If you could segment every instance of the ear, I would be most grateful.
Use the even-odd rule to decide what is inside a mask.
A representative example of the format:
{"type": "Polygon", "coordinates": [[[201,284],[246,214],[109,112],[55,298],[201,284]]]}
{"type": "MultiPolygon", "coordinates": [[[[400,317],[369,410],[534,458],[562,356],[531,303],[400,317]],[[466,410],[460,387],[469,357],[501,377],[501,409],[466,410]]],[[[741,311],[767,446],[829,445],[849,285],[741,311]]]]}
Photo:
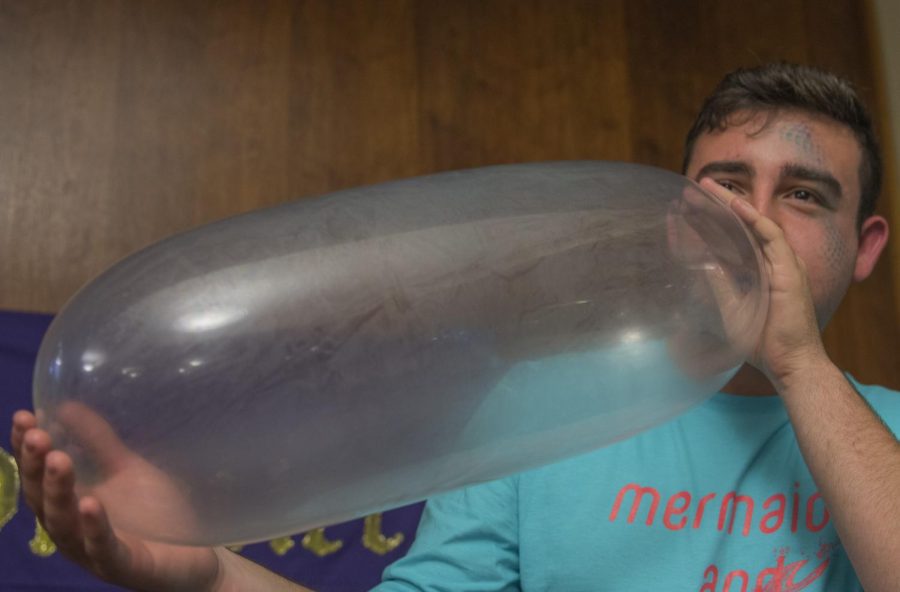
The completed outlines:
{"type": "Polygon", "coordinates": [[[864,280],[870,275],[883,250],[886,245],[889,234],[888,223],[882,216],[870,216],[863,224],[859,232],[859,241],[853,280],[857,282],[864,280]]]}

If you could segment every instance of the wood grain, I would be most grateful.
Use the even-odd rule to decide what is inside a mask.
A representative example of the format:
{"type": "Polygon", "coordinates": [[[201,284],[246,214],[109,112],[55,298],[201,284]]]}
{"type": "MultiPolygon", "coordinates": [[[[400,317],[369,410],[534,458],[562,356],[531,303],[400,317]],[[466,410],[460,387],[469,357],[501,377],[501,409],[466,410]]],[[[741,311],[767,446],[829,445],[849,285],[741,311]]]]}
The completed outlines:
{"type": "MultiPolygon", "coordinates": [[[[701,101],[726,70],[782,59],[830,67],[854,80],[873,104],[878,102],[865,10],[856,0],[815,3],[802,0],[711,1],[705,0],[456,0],[448,3],[423,0],[226,0],[0,0],[0,308],[54,312],[85,282],[124,255],[174,232],[255,208],[346,187],[437,171],[496,163],[564,159],[630,160],[679,169],[683,137],[701,101]]],[[[864,380],[900,387],[900,379],[896,265],[889,253],[869,282],[855,287],[825,335],[834,358],[864,380]]],[[[900,225],[900,212],[886,199],[879,210],[900,225]]]]}

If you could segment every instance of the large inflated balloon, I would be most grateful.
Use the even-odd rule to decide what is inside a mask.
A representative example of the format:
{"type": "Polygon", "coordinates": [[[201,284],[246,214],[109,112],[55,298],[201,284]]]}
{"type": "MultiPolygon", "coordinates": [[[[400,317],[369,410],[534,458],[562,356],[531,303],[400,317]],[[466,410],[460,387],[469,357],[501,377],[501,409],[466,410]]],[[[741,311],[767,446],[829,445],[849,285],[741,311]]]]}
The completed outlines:
{"type": "Polygon", "coordinates": [[[235,217],[175,236],[126,258],[79,292],[53,322],[40,349],[35,378],[35,407],[57,446],[74,456],[79,493],[99,496],[116,527],[160,540],[194,544],[255,541],[332,523],[589,451],[667,420],[714,393],[732,375],[760,334],[768,299],[758,246],[727,206],[684,177],[649,167],[618,163],[572,162],[501,166],[441,174],[344,191],[235,217]]]}

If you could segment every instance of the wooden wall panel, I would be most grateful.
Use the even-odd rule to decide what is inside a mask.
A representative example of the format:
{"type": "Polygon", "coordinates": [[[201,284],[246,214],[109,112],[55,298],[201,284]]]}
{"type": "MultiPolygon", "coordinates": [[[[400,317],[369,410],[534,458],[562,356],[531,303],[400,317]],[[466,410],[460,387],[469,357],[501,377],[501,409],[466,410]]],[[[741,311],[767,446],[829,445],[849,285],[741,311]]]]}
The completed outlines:
{"type": "MultiPolygon", "coordinates": [[[[895,237],[888,245],[892,253],[893,261],[900,261],[900,239],[896,239],[897,232],[900,228],[900,208],[897,204],[900,197],[900,36],[895,35],[900,28],[900,4],[893,0],[862,0],[865,7],[866,16],[865,23],[874,70],[881,74],[873,79],[876,110],[883,123],[881,141],[885,162],[885,185],[887,197],[893,197],[891,222],[895,237]]],[[[893,277],[896,307],[900,310],[900,273],[894,272],[893,277]]]]}
{"type": "Polygon", "coordinates": [[[418,79],[413,4],[405,1],[379,2],[357,2],[343,0],[336,2],[309,1],[296,4],[292,20],[293,39],[291,61],[289,132],[291,136],[291,185],[303,195],[418,174],[424,170],[418,137],[418,79]]]}
{"type": "MultiPolygon", "coordinates": [[[[835,68],[859,84],[870,101],[876,100],[864,8],[855,0],[822,3],[805,0],[456,0],[448,3],[425,0],[0,0],[0,308],[54,312],[84,282],[123,255],[179,230],[250,209],[346,187],[448,169],[507,162],[580,158],[631,160],[677,169],[680,165],[682,139],[702,99],[726,70],[780,58],[835,68]]],[[[900,346],[894,262],[885,260],[872,281],[856,288],[825,336],[834,357],[864,379],[900,386],[900,366],[892,361],[900,346]]],[[[887,201],[881,211],[896,215],[887,201]]]]}
{"type": "Polygon", "coordinates": [[[422,148],[434,169],[449,169],[508,162],[588,158],[628,160],[630,152],[628,111],[630,107],[625,63],[626,35],[624,24],[624,0],[589,3],[528,0],[513,2],[485,2],[475,1],[422,3],[417,25],[420,80],[422,148]]]}
{"type": "MultiPolygon", "coordinates": [[[[863,283],[852,286],[844,302],[825,332],[825,344],[832,356],[864,380],[886,382],[900,389],[900,364],[897,359],[900,348],[900,312],[897,308],[898,298],[896,292],[898,267],[894,254],[889,247],[871,277],[863,283]]],[[[807,40],[807,49],[810,62],[826,65],[855,82],[862,96],[877,115],[885,115],[876,110],[881,103],[876,93],[878,86],[871,63],[867,12],[863,3],[818,3],[807,1],[806,27],[811,33],[807,40]],[[835,31],[833,36],[825,37],[824,32],[835,31]]],[[[893,222],[900,222],[897,198],[892,186],[885,185],[877,211],[893,222]]],[[[885,138],[888,134],[888,120],[882,120],[880,135],[885,138]]],[[[900,223],[893,225],[893,241],[900,240],[900,223]]]]}
{"type": "Polygon", "coordinates": [[[109,214],[121,200],[113,183],[112,160],[115,149],[118,38],[116,5],[89,5],[77,11],[69,4],[49,2],[3,4],[0,19],[0,179],[0,307],[44,310],[56,308],[79,284],[118,257],[121,242],[115,239],[117,221],[109,214]],[[105,35],[91,35],[90,31],[107,31],[105,35]]]}

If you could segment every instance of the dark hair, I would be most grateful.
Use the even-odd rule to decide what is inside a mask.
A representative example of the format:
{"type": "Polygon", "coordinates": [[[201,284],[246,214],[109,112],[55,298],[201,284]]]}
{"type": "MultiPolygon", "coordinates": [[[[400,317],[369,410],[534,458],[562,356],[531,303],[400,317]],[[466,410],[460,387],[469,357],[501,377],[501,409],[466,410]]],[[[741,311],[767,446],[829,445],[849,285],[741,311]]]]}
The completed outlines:
{"type": "Polygon", "coordinates": [[[858,216],[859,224],[873,214],[882,183],[882,159],[870,115],[850,82],[833,74],[816,68],[786,63],[777,63],[753,68],[741,68],[725,76],[705,102],[686,138],[683,165],[683,173],[687,169],[696,140],[701,134],[724,129],[732,123],[728,119],[739,110],[754,113],[792,109],[827,117],[850,128],[860,144],[862,156],[859,174],[861,195],[858,216]]]}

